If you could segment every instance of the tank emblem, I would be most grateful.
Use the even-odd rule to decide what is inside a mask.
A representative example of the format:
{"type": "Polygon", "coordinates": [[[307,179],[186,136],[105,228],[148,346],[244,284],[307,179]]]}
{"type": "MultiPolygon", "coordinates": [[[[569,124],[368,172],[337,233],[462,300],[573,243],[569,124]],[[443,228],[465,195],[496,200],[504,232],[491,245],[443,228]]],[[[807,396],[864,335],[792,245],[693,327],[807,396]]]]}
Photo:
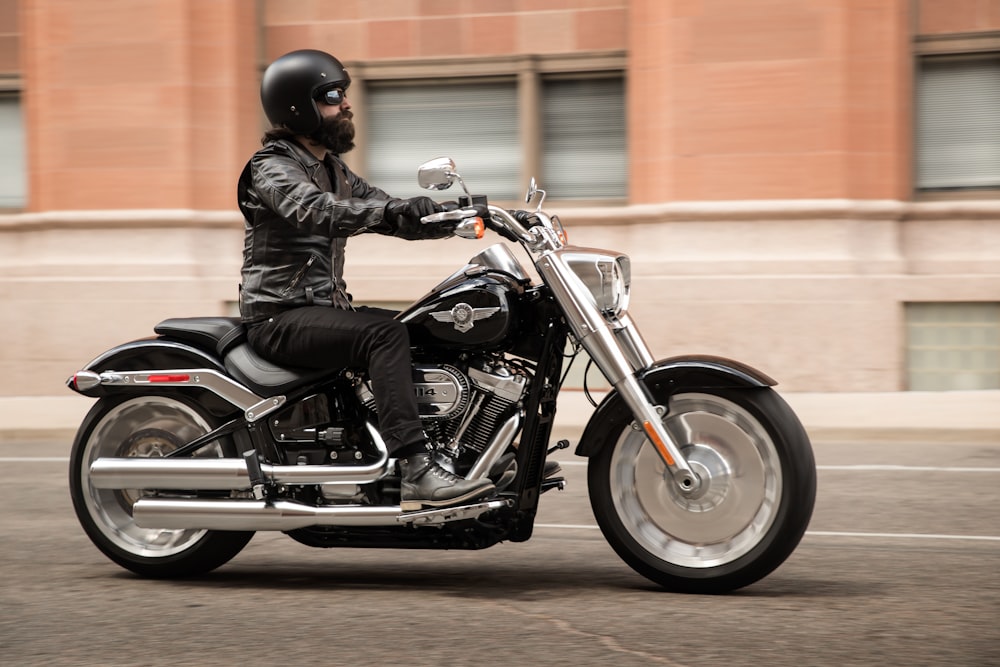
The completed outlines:
{"type": "Polygon", "coordinates": [[[469,304],[463,302],[456,305],[449,311],[440,311],[430,313],[433,318],[440,322],[453,322],[456,330],[462,333],[466,332],[473,328],[475,321],[487,319],[500,310],[499,307],[472,308],[469,304]]]}

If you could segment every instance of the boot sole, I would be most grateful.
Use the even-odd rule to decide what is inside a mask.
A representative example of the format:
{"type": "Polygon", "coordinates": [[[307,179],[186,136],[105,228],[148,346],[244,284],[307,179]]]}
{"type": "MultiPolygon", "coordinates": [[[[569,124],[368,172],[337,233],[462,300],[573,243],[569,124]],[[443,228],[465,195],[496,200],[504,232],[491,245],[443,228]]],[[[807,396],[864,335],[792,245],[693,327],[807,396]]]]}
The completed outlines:
{"type": "Polygon", "coordinates": [[[461,496],[438,501],[432,500],[421,500],[421,499],[401,501],[400,506],[401,511],[405,512],[418,510],[426,508],[436,508],[462,504],[470,501],[483,499],[495,493],[495,487],[491,485],[485,488],[471,491],[461,496]]]}

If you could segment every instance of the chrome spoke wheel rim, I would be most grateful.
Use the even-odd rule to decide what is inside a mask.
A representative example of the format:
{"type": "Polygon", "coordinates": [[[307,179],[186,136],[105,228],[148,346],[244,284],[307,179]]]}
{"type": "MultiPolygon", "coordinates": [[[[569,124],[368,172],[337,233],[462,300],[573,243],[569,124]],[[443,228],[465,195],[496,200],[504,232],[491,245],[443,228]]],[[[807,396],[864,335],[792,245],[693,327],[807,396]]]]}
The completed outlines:
{"type": "Polygon", "coordinates": [[[678,566],[694,568],[716,567],[737,560],[759,544],[773,524],[777,514],[782,488],[780,460],[773,440],[759,420],[732,401],[710,394],[680,394],[671,399],[664,425],[681,447],[692,468],[703,482],[695,494],[682,494],[670,476],[663,461],[641,432],[631,428],[624,430],[615,445],[610,468],[612,497],[618,516],[629,535],[654,557],[678,566]]]}
{"type": "MultiPolygon", "coordinates": [[[[211,427],[199,413],[185,403],[166,397],[152,396],[128,400],[112,408],[97,424],[88,437],[82,461],[83,494],[87,509],[99,530],[117,547],[135,556],[158,558],[168,557],[191,547],[205,535],[206,531],[186,529],[170,530],[141,528],[134,523],[131,506],[146,492],[133,489],[101,489],[93,487],[89,480],[89,467],[99,457],[161,457],[196,437],[210,431],[211,427]]],[[[223,455],[219,444],[211,444],[199,450],[198,457],[219,457],[223,455]]]]}

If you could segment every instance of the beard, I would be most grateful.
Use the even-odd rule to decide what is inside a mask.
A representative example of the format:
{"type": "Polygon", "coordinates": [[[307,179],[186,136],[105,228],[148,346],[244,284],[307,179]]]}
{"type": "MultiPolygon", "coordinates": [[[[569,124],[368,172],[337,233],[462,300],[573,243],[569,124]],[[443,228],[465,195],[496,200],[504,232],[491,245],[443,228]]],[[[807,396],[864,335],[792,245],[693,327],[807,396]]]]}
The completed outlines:
{"type": "Polygon", "coordinates": [[[338,116],[324,119],[318,129],[310,135],[311,139],[322,146],[335,155],[340,155],[349,151],[354,148],[355,128],[352,121],[353,115],[350,111],[342,111],[338,116]]]}

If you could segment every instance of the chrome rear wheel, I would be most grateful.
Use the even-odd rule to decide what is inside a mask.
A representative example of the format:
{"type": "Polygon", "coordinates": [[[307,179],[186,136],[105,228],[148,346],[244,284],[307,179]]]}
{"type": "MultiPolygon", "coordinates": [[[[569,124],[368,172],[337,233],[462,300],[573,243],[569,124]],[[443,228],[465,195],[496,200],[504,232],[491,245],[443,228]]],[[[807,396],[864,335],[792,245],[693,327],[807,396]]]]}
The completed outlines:
{"type": "MultiPolygon", "coordinates": [[[[142,395],[101,399],[90,412],[78,432],[71,459],[70,486],[75,509],[80,522],[95,545],[111,559],[130,570],[149,576],[183,576],[205,572],[229,560],[248,542],[253,533],[234,533],[189,529],[174,530],[143,528],[136,525],[131,512],[134,503],[147,492],[136,489],[98,489],[90,483],[89,471],[93,462],[100,457],[162,457],[215,427],[215,419],[194,402],[175,396],[142,395]]],[[[229,441],[210,444],[196,452],[199,457],[235,456],[229,441]]]]}

